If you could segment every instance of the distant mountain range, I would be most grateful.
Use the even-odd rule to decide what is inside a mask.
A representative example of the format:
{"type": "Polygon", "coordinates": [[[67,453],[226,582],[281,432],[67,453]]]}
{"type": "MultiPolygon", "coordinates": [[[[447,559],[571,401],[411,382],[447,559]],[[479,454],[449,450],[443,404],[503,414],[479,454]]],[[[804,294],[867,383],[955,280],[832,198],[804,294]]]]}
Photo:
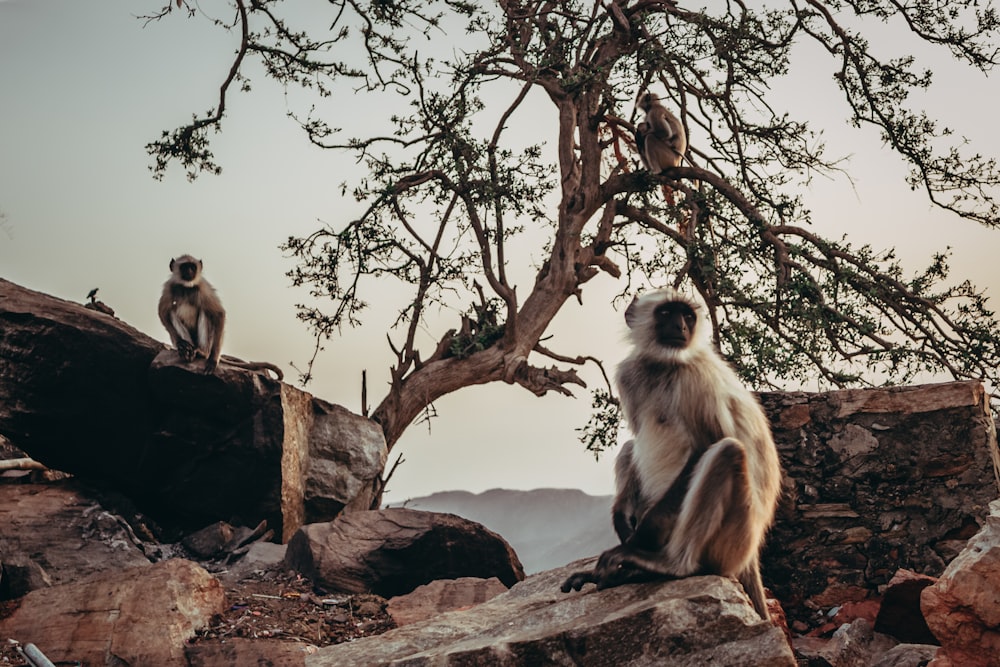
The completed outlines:
{"type": "Polygon", "coordinates": [[[611,522],[611,496],[592,496],[575,489],[540,489],[528,491],[494,489],[478,494],[462,491],[441,492],[397,503],[391,506],[454,514],[479,523],[504,537],[516,552],[528,574],[558,567],[580,558],[596,555],[618,543],[611,522]]]}

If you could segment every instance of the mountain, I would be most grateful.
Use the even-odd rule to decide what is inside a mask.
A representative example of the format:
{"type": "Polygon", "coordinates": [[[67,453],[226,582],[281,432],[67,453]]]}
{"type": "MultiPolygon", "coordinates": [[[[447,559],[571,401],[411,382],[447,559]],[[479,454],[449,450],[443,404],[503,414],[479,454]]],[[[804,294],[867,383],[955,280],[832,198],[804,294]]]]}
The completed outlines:
{"type": "Polygon", "coordinates": [[[528,491],[494,489],[478,494],[462,491],[441,492],[389,505],[438,512],[451,513],[479,523],[504,537],[515,550],[528,574],[558,567],[579,558],[596,555],[618,543],[611,522],[611,496],[592,496],[575,489],[540,489],[528,491]]]}

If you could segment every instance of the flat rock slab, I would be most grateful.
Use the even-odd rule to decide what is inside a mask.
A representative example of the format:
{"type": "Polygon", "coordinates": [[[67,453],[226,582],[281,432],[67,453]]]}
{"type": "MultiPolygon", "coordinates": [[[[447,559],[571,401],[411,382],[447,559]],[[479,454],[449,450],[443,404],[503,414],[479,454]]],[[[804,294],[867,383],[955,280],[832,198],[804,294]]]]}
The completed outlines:
{"type": "Polygon", "coordinates": [[[185,648],[185,653],[190,667],[219,667],[224,665],[241,666],[257,665],[263,667],[304,667],[305,657],[310,651],[315,651],[315,647],[303,642],[275,641],[264,641],[234,637],[221,640],[200,641],[185,648]]]}
{"type": "Polygon", "coordinates": [[[723,577],[694,577],[677,581],[623,586],[599,592],[589,587],[578,593],[562,594],[558,588],[570,572],[593,566],[593,559],[535,575],[514,586],[511,590],[469,610],[450,612],[376,636],[325,648],[306,658],[306,667],[372,667],[397,664],[412,667],[459,665],[486,665],[497,667],[552,665],[594,666],[717,667],[727,665],[771,667],[795,667],[796,662],[781,629],[758,617],[737,582],[723,577]]]}
{"type": "Polygon", "coordinates": [[[225,594],[220,582],[198,565],[182,559],[174,559],[153,565],[130,569],[86,582],[69,584],[33,591],[23,598],[19,607],[11,616],[0,621],[0,637],[15,639],[23,644],[34,643],[54,663],[82,664],[92,667],[107,665],[155,665],[159,667],[189,667],[184,652],[185,642],[225,608],[225,594]]]}
{"type": "Polygon", "coordinates": [[[398,626],[402,626],[424,620],[443,612],[468,609],[506,592],[508,588],[497,577],[485,578],[464,577],[450,580],[438,580],[418,587],[411,593],[391,598],[386,609],[398,626]]]}

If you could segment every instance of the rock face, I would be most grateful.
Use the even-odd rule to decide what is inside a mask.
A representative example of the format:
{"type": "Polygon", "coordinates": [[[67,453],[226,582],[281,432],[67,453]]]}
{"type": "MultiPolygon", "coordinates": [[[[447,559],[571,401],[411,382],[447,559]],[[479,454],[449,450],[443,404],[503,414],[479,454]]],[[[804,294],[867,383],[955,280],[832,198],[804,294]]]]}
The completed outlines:
{"type": "Polygon", "coordinates": [[[558,588],[570,572],[594,566],[592,559],[530,577],[503,594],[469,610],[451,612],[393,630],[380,636],[322,649],[305,660],[308,667],[407,665],[417,666],[472,665],[509,666],[540,665],[684,667],[730,665],[769,667],[795,667],[796,663],[781,630],[759,617],[736,582],[722,577],[694,577],[671,582],[623,586],[599,592],[590,587],[579,593],[562,594],[558,588]]]}
{"type": "Polygon", "coordinates": [[[124,493],[159,523],[188,532],[218,520],[241,522],[252,527],[264,520],[285,540],[304,522],[329,519],[346,506],[368,508],[373,481],[383,468],[387,451],[380,429],[372,422],[263,375],[222,364],[214,375],[202,375],[199,364],[181,364],[175,352],[113,317],[0,280],[0,436],[42,463],[124,493]]]}
{"type": "Polygon", "coordinates": [[[761,399],[769,415],[786,474],[786,494],[762,555],[764,582],[783,603],[790,618],[806,619],[814,608],[827,609],[847,601],[874,597],[899,568],[936,577],[983,522],[989,502],[998,496],[998,455],[996,433],[981,382],[957,382],[943,384],[871,390],[847,390],[818,394],[796,393],[762,393],[761,399]]]}
{"type": "Polygon", "coordinates": [[[12,599],[35,589],[77,581],[112,570],[146,565],[150,562],[130,538],[126,525],[102,507],[74,479],[48,485],[0,485],[0,598],[12,599]]]}
{"type": "Polygon", "coordinates": [[[218,581],[197,565],[178,559],[128,570],[85,582],[68,584],[30,592],[11,616],[0,621],[0,636],[14,638],[23,643],[35,643],[53,663],[82,664],[95,666],[130,665],[153,665],[187,667],[183,646],[196,630],[207,625],[212,615],[222,612],[225,602],[224,592],[218,581]]]}
{"type": "Polygon", "coordinates": [[[946,655],[953,665],[967,667],[1000,667],[1000,499],[990,504],[990,515],[981,531],[969,541],[965,549],[949,565],[937,583],[924,589],[921,596],[921,606],[929,627],[941,643],[942,649],[938,656],[946,655]]]}
{"type": "Polygon", "coordinates": [[[464,577],[497,578],[508,587],[524,578],[523,569],[516,555],[503,538],[473,522],[451,515],[396,508],[375,511],[346,513],[329,523],[304,525],[289,541],[285,562],[325,588],[352,593],[371,592],[386,598],[409,593],[419,586],[435,580],[464,577]]]}

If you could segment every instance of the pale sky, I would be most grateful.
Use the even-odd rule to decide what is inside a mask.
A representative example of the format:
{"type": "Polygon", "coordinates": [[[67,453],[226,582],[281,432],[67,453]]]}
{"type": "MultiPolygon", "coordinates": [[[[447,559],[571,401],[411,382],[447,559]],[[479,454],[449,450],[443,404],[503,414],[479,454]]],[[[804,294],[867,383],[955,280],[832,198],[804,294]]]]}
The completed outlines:
{"type": "MultiPolygon", "coordinates": [[[[205,260],[205,275],[219,291],[229,315],[224,352],[246,359],[271,361],[281,366],[292,383],[312,352],[312,336],[295,318],[294,304],[308,298],[283,275],[294,266],[277,248],[288,236],[308,234],[323,221],[339,228],[356,205],[340,196],[338,184],[362,175],[350,156],[314,149],[286,115],[289,105],[280,88],[257,76],[251,93],[230,95],[224,132],[213,137],[213,148],[224,174],[187,183],[180,168],[172,168],[161,183],[151,179],[144,145],[217,103],[217,89],[228,68],[236,39],[178,15],[146,27],[134,15],[156,11],[161,0],[0,0],[0,215],[0,276],[24,286],[81,303],[94,286],[122,320],[165,343],[168,339],[154,311],[170,258],[188,252],[205,260]]],[[[436,402],[437,417],[430,426],[413,424],[390,456],[402,452],[406,460],[390,483],[387,500],[394,501],[444,490],[576,488],[599,495],[613,492],[612,454],[596,463],[575,437],[589,413],[589,391],[580,389],[575,400],[556,395],[537,398],[517,386],[491,385],[467,389],[436,402]]],[[[818,232],[880,247],[895,246],[909,271],[922,269],[934,251],[953,246],[952,274],[1000,295],[999,231],[992,232],[934,210],[924,196],[904,185],[905,166],[881,146],[874,131],[849,129],[839,93],[827,82],[834,64],[804,62],[789,82],[774,82],[780,101],[824,130],[832,153],[851,155],[852,182],[818,178],[807,196],[818,232]]],[[[360,412],[360,371],[368,369],[370,404],[381,399],[392,357],[383,335],[400,303],[372,312],[363,328],[327,342],[308,392],[360,412]]],[[[998,83],[950,63],[944,51],[923,63],[935,70],[938,83],[922,105],[987,155],[1000,156],[1000,137],[994,128],[998,83]]],[[[618,286],[608,277],[594,279],[584,292],[585,310],[570,301],[554,327],[554,346],[564,353],[602,355],[610,372],[624,354],[622,317],[608,302],[618,286]]],[[[205,12],[224,11],[220,0],[201,0],[205,12]]],[[[593,388],[600,377],[591,367],[581,373],[593,388]]],[[[458,325],[458,313],[445,313],[447,328],[458,325]]],[[[346,113],[357,113],[359,98],[345,106],[346,113]]],[[[527,295],[530,277],[518,292],[527,295]]]]}

